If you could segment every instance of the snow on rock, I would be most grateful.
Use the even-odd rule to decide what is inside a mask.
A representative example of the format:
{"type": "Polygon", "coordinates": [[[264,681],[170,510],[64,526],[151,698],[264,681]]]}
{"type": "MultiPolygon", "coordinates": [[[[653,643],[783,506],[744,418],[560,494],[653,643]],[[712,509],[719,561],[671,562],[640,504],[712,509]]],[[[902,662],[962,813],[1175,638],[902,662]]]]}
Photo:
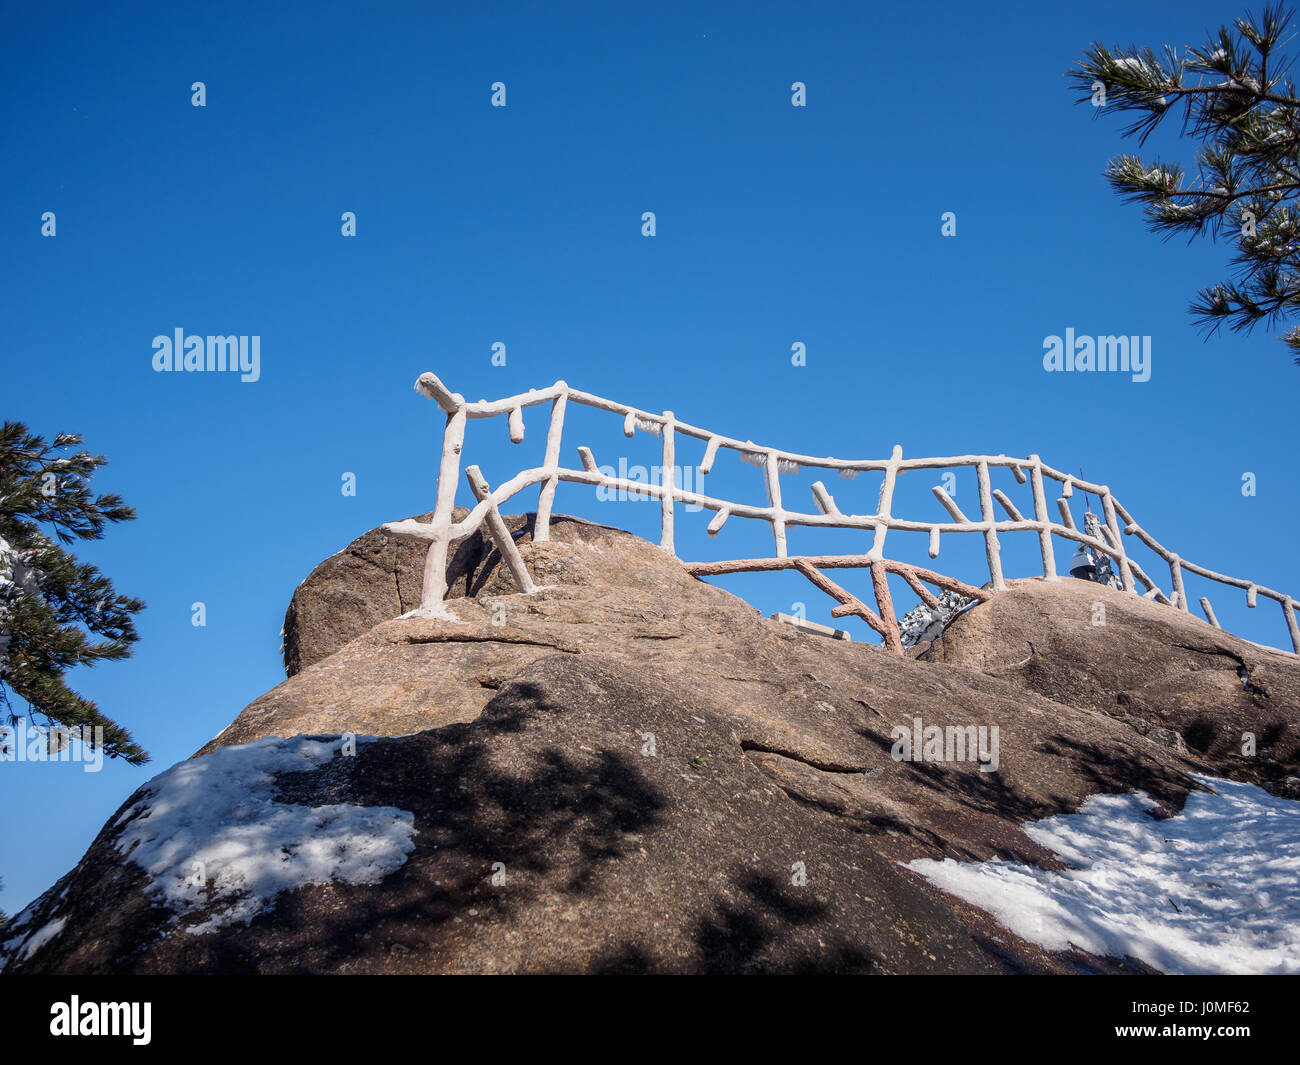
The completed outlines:
{"type": "Polygon", "coordinates": [[[977,601],[945,589],[938,598],[938,605],[933,608],[921,603],[908,612],[899,622],[901,643],[905,649],[937,639],[956,616],[976,605],[977,601]]]}
{"type": "Polygon", "coordinates": [[[971,863],[922,859],[907,864],[937,886],[988,911],[1014,933],[1051,951],[1075,947],[1095,955],[1130,956],[1168,973],[1300,973],[1300,802],[1277,798],[1250,784],[1199,776],[1197,780],[1214,791],[1191,793],[1181,814],[1162,821],[1149,816],[1153,803],[1144,793],[1090,796],[1074,814],[1051,817],[1025,826],[1026,835],[1054,851],[1073,868],[1054,872],[1011,861],[971,863]]]}
{"type": "MultiPolygon", "coordinates": [[[[52,919],[37,930],[21,934],[5,941],[0,946],[0,971],[3,971],[10,959],[25,960],[33,955],[61,932],[66,925],[67,917],[52,919]]],[[[19,922],[15,921],[5,928],[6,932],[19,922]]],[[[22,922],[25,926],[30,919],[30,915],[22,922]]]]}
{"type": "Polygon", "coordinates": [[[205,909],[207,919],[187,929],[190,933],[207,933],[236,920],[246,923],[269,906],[280,892],[316,883],[375,884],[402,865],[413,848],[414,814],[395,808],[338,804],[315,807],[274,801],[275,774],[315,770],[339,755],[343,740],[298,737],[287,740],[272,738],[222,749],[174,766],[145,785],[145,795],[117,820],[124,827],[114,845],[152,877],[148,891],[180,916],[205,909]]]}

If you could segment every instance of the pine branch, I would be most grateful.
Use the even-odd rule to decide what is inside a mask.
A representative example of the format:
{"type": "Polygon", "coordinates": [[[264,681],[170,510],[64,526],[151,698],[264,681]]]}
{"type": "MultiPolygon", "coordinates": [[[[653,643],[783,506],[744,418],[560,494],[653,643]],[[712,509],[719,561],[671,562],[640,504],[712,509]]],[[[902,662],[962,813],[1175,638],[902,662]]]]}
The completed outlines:
{"type": "MultiPolygon", "coordinates": [[[[1292,17],[1277,4],[1257,18],[1248,15],[1220,28],[1204,45],[1179,52],[1167,45],[1159,55],[1150,48],[1112,49],[1095,42],[1067,78],[1081,91],[1080,100],[1104,103],[1097,112],[1128,112],[1137,116],[1121,133],[1143,144],[1173,110],[1182,111],[1182,134],[1202,143],[1190,175],[1179,165],[1122,153],[1110,162],[1103,175],[1120,197],[1141,206],[1149,229],[1164,236],[1227,238],[1234,242],[1233,280],[1201,289],[1189,310],[1208,337],[1226,323],[1237,333],[1300,315],[1300,225],[1290,204],[1300,197],[1300,103],[1293,80],[1284,80],[1291,60],[1278,52],[1292,17]]],[[[1300,351],[1300,334],[1293,329],[1282,339],[1295,351],[1300,351]]]]}

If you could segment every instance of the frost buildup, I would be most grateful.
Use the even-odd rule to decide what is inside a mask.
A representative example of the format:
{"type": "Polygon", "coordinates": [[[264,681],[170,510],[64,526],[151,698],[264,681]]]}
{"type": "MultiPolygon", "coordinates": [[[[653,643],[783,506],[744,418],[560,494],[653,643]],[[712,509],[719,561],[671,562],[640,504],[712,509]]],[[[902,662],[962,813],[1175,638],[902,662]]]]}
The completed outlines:
{"type": "Polygon", "coordinates": [[[7,621],[14,602],[20,595],[38,592],[37,575],[27,564],[25,554],[16,550],[0,535],[0,680],[4,679],[8,672],[7,651],[12,640],[7,621]]]}
{"type": "Polygon", "coordinates": [[[945,589],[938,597],[937,606],[930,607],[923,603],[919,604],[906,614],[899,623],[902,646],[908,648],[931,641],[939,637],[952,619],[974,604],[975,600],[945,589]]]}

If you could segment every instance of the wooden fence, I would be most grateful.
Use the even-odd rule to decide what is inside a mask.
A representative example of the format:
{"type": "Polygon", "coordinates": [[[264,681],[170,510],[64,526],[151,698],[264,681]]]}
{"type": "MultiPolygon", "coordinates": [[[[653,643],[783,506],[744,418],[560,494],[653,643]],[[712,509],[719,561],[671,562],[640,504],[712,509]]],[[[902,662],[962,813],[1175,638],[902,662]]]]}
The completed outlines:
{"type": "MultiPolygon", "coordinates": [[[[1123,588],[1188,612],[1184,572],[1244,590],[1248,607],[1255,607],[1260,595],[1281,605],[1295,653],[1300,654],[1300,632],[1293,597],[1244,579],[1227,576],[1181,558],[1144,530],[1105,485],[1093,484],[1045,465],[1038,456],[973,455],[905,459],[897,445],[888,459],[845,460],[804,455],[726,437],[678,420],[672,411],[648,412],[569,387],[565,382],[496,401],[468,402],[428,372],[416,381],[416,390],[437,403],[446,414],[433,519],[426,524],[412,520],[387,524],[387,529],[429,540],[419,614],[445,617],[446,569],[449,545],[484,526],[522,593],[532,592],[535,586],[499,511],[505,502],[534,484],[540,484],[533,541],[547,541],[557,485],[565,480],[659,499],[661,518],[660,548],[674,556],[675,507],[678,502],[715,512],[706,531],[715,536],[732,516],[768,522],[774,541],[772,557],[683,563],[696,576],[793,569],[838,601],[832,616],[858,616],[878,632],[889,649],[903,653],[887,581],[888,573],[900,575],[929,607],[936,603],[924,582],[982,600],[1005,587],[999,535],[1023,531],[1037,534],[1044,579],[1058,580],[1052,537],[1074,541],[1112,559],[1123,588]],[[551,406],[543,465],[523,470],[493,490],[474,464],[464,470],[476,503],[462,522],[451,521],[467,420],[506,416],[511,442],[524,441],[523,409],[544,404],[551,406]],[[657,485],[609,475],[599,468],[590,447],[577,446],[582,469],[560,465],[566,409],[572,402],[621,416],[627,438],[640,430],[660,437],[662,475],[657,485]],[[720,449],[736,450],[742,459],[763,469],[766,505],[732,502],[675,485],[677,437],[693,438],[706,443],[699,473],[708,474],[720,449]],[[928,533],[930,558],[937,557],[945,533],[978,533],[983,539],[989,575],[986,588],[977,588],[933,571],[886,559],[883,549],[890,530],[928,533]],[[973,468],[978,483],[979,515],[968,517],[941,485],[932,489],[951,521],[912,520],[892,514],[896,478],[904,471],[973,468]],[[875,514],[843,514],[823,482],[811,485],[815,513],[787,509],[782,496],[780,474],[804,468],[823,469],[848,478],[870,471],[884,473],[875,514]],[[871,550],[861,555],[789,556],[786,532],[792,525],[872,531],[871,550]],[[877,609],[873,610],[824,574],[824,569],[870,568],[877,609]],[[1098,496],[1102,510],[1101,538],[1088,535],[1074,524],[1069,501],[1076,491],[1098,496]],[[1170,568],[1168,594],[1126,552],[1123,535],[1135,536],[1170,568]],[[1018,483],[1031,485],[1032,517],[1025,516],[1004,492],[991,488],[990,469],[1008,468],[1018,483]],[[1061,520],[1051,520],[1045,484],[1061,486],[1056,503],[1061,520]]],[[[1208,599],[1199,602],[1210,624],[1219,625],[1208,599]]]]}

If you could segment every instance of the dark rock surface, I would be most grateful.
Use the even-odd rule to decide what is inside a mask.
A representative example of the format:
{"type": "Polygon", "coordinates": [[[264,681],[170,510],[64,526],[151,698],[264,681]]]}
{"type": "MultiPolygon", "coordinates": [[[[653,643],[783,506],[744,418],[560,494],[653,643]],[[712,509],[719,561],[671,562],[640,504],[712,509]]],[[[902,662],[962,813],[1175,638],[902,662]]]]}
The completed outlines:
{"type": "Polygon", "coordinates": [[[691,576],[653,545],[615,529],[557,517],[550,543],[531,543],[527,518],[509,519],[541,591],[521,597],[484,543],[465,541],[451,561],[456,621],[393,617],[416,604],[424,544],[372,532],[320,566],[296,593],[285,638],[302,670],[245,709],[201,754],[265,737],[344,732],[385,737],[312,771],[277,777],[280,802],[398,807],[414,814],[414,851],[379,885],[322,884],[284,892],[252,922],[194,936],[144,893],[145,874],[113,847],[120,828],[112,818],[81,862],[22,916],[30,929],[63,920],[62,930],[27,958],[13,945],[6,972],[804,972],[1059,972],[1132,970],[1124,960],[1042,952],[897,864],[916,857],[1011,858],[1059,868],[1056,858],[1022,833],[1023,822],[1076,808],[1089,794],[1144,789],[1173,814],[1194,785],[1187,771],[1258,773],[1216,730],[1271,722],[1270,760],[1294,775],[1300,665],[1157,607],[1089,584],[1026,582],[963,615],[917,659],[802,634],[691,576]],[[999,764],[894,761],[892,728],[926,725],[999,728],[999,764]],[[1106,599],[1108,625],[1090,633],[1082,604],[1106,599]],[[1263,698],[1227,684],[1237,655],[1263,698]],[[1161,728],[1186,740],[1185,753],[1150,734],[1161,728]],[[1195,722],[1206,718],[1214,740],[1198,747],[1195,722]]]}

